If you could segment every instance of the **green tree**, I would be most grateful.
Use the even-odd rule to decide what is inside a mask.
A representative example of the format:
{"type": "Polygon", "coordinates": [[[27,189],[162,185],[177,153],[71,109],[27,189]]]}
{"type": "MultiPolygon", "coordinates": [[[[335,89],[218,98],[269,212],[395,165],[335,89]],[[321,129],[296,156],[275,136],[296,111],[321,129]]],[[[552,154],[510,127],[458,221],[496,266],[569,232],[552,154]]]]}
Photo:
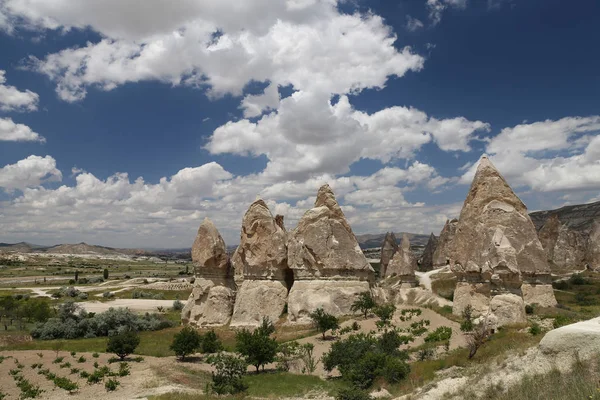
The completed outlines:
{"type": "Polygon", "coordinates": [[[195,353],[200,347],[202,342],[202,336],[193,328],[189,326],[185,326],[182,330],[175,334],[172,342],[169,348],[183,361],[187,355],[195,353]]]}
{"type": "Polygon", "coordinates": [[[215,331],[211,329],[211,330],[204,335],[201,342],[200,347],[200,351],[203,353],[216,353],[222,350],[223,348],[222,344],[215,331]]]}
{"type": "Polygon", "coordinates": [[[366,320],[368,314],[372,309],[376,307],[376,303],[370,293],[371,292],[366,291],[359,294],[357,299],[353,303],[351,306],[351,311],[355,312],[360,311],[363,315],[366,320]]]}
{"type": "Polygon", "coordinates": [[[379,329],[391,326],[391,322],[393,315],[397,308],[391,303],[389,304],[384,304],[375,308],[373,311],[374,313],[379,319],[376,323],[379,329]]]}
{"type": "Polygon", "coordinates": [[[107,352],[114,353],[118,356],[123,360],[127,356],[135,351],[140,342],[140,337],[136,332],[132,331],[127,331],[127,332],[116,335],[110,337],[107,343],[107,352]]]}
{"type": "Polygon", "coordinates": [[[252,332],[244,328],[236,334],[236,350],[245,357],[247,363],[256,367],[257,373],[262,365],[264,371],[264,365],[274,361],[276,356],[278,347],[276,341],[269,336],[276,330],[268,318],[263,318],[262,324],[252,332]]]}
{"type": "Polygon", "coordinates": [[[315,326],[322,334],[323,339],[325,339],[325,334],[328,330],[333,329],[339,328],[339,324],[338,319],[334,316],[325,312],[322,308],[317,308],[315,311],[310,313],[309,315],[313,322],[315,326]]]}
{"type": "Polygon", "coordinates": [[[212,374],[212,383],[211,387],[214,392],[220,395],[227,394],[234,394],[245,391],[249,386],[244,382],[243,377],[246,372],[247,365],[245,361],[235,356],[219,353],[218,355],[209,357],[208,362],[216,369],[212,374]]]}
{"type": "Polygon", "coordinates": [[[106,267],[103,271],[103,277],[105,280],[108,279],[109,275],[109,272],[107,268],[106,267]]]}

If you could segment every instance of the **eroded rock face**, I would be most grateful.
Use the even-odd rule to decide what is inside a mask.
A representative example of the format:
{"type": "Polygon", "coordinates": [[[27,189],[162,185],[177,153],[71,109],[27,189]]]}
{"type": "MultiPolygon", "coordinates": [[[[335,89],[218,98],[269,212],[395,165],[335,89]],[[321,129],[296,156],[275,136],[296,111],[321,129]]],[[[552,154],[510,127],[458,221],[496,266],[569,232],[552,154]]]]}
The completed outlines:
{"type": "Polygon", "coordinates": [[[288,293],[288,289],[283,281],[275,280],[255,280],[249,279],[243,281],[238,290],[230,326],[235,327],[242,326],[251,327],[255,327],[261,324],[263,317],[267,317],[273,323],[277,322],[284,309],[288,293]]]}
{"type": "Polygon", "coordinates": [[[557,214],[553,214],[545,223],[538,233],[539,238],[550,265],[562,269],[580,269],[585,265],[586,247],[586,240],[581,233],[570,229],[564,224],[560,222],[557,214]]]}
{"type": "MultiPolygon", "coordinates": [[[[512,293],[523,299],[521,288],[523,281],[540,287],[545,284],[551,291],[550,280],[550,270],[546,260],[546,255],[538,238],[537,233],[524,205],[497,170],[487,158],[482,157],[460,215],[451,247],[451,263],[459,281],[470,285],[477,284],[489,285],[491,296],[502,295],[512,293]]],[[[470,302],[469,295],[472,291],[457,288],[454,295],[455,303],[453,310],[456,314],[460,314],[465,304],[470,302]]],[[[514,314],[515,322],[519,322],[519,314],[514,314]]],[[[511,313],[503,313],[507,317],[511,313]]],[[[497,318],[507,323],[503,318],[497,318]]]]}
{"type": "Polygon", "coordinates": [[[418,267],[420,271],[428,271],[432,270],[434,265],[433,261],[435,252],[438,244],[438,239],[432,232],[421,257],[419,267],[418,267]]]}
{"type": "Polygon", "coordinates": [[[230,326],[258,326],[261,322],[263,317],[268,317],[272,322],[276,322],[283,310],[288,289],[286,283],[286,278],[289,273],[287,258],[287,234],[283,227],[283,217],[274,218],[265,202],[259,199],[252,203],[243,218],[241,231],[240,244],[232,257],[232,262],[235,272],[235,280],[238,287],[238,291],[230,326]]]}
{"type": "Polygon", "coordinates": [[[593,224],[590,232],[589,237],[588,245],[586,251],[586,261],[589,268],[596,271],[600,270],[600,220],[596,220],[593,224]]]}
{"type": "Polygon", "coordinates": [[[235,288],[233,282],[231,265],[226,250],[225,242],[212,222],[207,217],[199,227],[198,232],[192,247],[192,257],[195,267],[195,280],[193,289],[182,312],[182,323],[198,327],[205,326],[226,325],[230,320],[235,299],[235,288]]]}
{"type": "Polygon", "coordinates": [[[380,273],[380,277],[385,277],[388,265],[391,260],[398,249],[398,245],[395,236],[393,232],[387,232],[381,247],[380,273]]]}
{"type": "Polygon", "coordinates": [[[235,271],[236,281],[240,279],[284,279],[287,262],[286,232],[279,224],[283,225],[283,219],[278,223],[263,200],[259,199],[252,203],[243,218],[240,239],[240,244],[232,257],[232,263],[235,271]]]}
{"type": "Polygon", "coordinates": [[[388,276],[399,276],[400,278],[401,285],[405,287],[412,287],[416,286],[415,270],[416,268],[416,260],[410,249],[410,241],[406,232],[403,236],[400,247],[393,257],[388,266],[386,274],[388,276]]]}
{"type": "Polygon", "coordinates": [[[489,308],[491,313],[496,317],[498,326],[516,323],[523,323],[527,322],[524,302],[522,297],[514,294],[501,294],[492,297],[489,308]]]}
{"type": "Polygon", "coordinates": [[[360,248],[355,236],[335,198],[329,185],[324,185],[319,190],[314,207],[306,212],[300,220],[298,226],[290,233],[288,243],[288,265],[294,272],[295,279],[355,279],[371,280],[374,272],[360,248]]]}
{"type": "Polygon", "coordinates": [[[369,282],[365,281],[304,280],[306,281],[296,281],[289,294],[288,301],[288,314],[289,322],[294,323],[307,323],[311,322],[308,314],[321,307],[327,312],[336,316],[352,314],[351,307],[352,303],[356,300],[359,293],[366,292],[370,290],[369,282]]]}
{"type": "Polygon", "coordinates": [[[458,223],[458,219],[453,219],[451,220],[447,220],[440,234],[437,245],[433,255],[433,267],[440,267],[449,264],[452,251],[451,248],[458,223]]]}

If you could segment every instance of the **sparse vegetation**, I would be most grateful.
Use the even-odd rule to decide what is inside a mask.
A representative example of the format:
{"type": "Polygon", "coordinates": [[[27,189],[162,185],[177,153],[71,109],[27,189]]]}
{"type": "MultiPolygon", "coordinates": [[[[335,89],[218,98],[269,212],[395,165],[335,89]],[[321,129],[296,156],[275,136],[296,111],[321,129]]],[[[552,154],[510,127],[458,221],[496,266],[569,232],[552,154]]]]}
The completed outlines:
{"type": "Polygon", "coordinates": [[[210,357],[208,362],[215,368],[215,372],[212,375],[212,380],[211,389],[216,393],[220,395],[227,394],[234,394],[245,391],[248,387],[247,383],[243,379],[247,366],[246,361],[235,356],[221,353],[210,357]]]}
{"type": "Polygon", "coordinates": [[[183,361],[187,355],[193,354],[200,348],[202,341],[202,337],[197,331],[197,330],[189,326],[186,326],[174,336],[173,341],[170,347],[179,358],[183,361]]]}
{"type": "Polygon", "coordinates": [[[326,337],[325,335],[328,330],[334,330],[339,328],[339,323],[338,319],[334,316],[324,311],[323,308],[318,308],[309,314],[310,318],[312,319],[315,326],[322,334],[322,338],[325,339],[326,337]]]}
{"type": "Polygon", "coordinates": [[[370,292],[366,291],[368,292],[363,292],[359,294],[357,299],[356,299],[351,306],[351,311],[355,312],[360,311],[366,320],[368,314],[372,309],[376,307],[376,303],[372,297],[370,292]]]}
{"type": "Polygon", "coordinates": [[[140,343],[140,337],[136,332],[132,331],[128,331],[114,336],[111,336],[108,341],[106,351],[110,353],[114,353],[122,360],[130,354],[132,354],[140,343]]]}
{"type": "Polygon", "coordinates": [[[266,318],[264,318],[261,325],[251,333],[248,329],[243,329],[236,334],[236,349],[245,359],[247,364],[255,366],[257,373],[262,365],[264,370],[264,365],[274,361],[276,356],[278,347],[275,339],[271,338],[271,334],[275,331],[273,324],[266,318]]]}

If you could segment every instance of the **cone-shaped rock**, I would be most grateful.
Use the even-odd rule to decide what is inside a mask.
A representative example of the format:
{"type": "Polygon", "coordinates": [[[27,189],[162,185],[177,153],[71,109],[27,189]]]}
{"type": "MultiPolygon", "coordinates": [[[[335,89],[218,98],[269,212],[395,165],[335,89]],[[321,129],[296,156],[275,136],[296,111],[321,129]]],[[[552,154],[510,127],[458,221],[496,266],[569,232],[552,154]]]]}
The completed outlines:
{"type": "Polygon", "coordinates": [[[386,274],[388,276],[399,276],[403,287],[412,287],[416,286],[415,270],[416,266],[416,261],[410,249],[410,241],[408,236],[405,232],[402,238],[401,245],[398,250],[394,255],[388,266],[386,274]]]}
{"type": "Polygon", "coordinates": [[[451,255],[452,253],[451,248],[458,223],[458,219],[454,219],[450,220],[447,220],[440,234],[436,248],[433,255],[433,266],[436,267],[444,266],[449,264],[451,255]]]}
{"type": "Polygon", "coordinates": [[[586,241],[581,233],[571,230],[565,225],[560,222],[557,214],[552,214],[546,221],[538,233],[540,241],[546,253],[547,259],[550,265],[559,269],[581,269],[585,264],[585,259],[586,241]]]}
{"type": "Polygon", "coordinates": [[[182,311],[182,323],[198,326],[224,325],[228,323],[232,315],[235,293],[231,271],[231,265],[226,250],[225,242],[211,220],[206,218],[199,227],[197,235],[192,247],[192,258],[195,268],[195,278],[194,286],[187,303],[182,311]]]}
{"type": "Polygon", "coordinates": [[[422,271],[429,271],[433,269],[433,260],[434,254],[438,244],[438,239],[432,232],[424,249],[418,268],[422,271]]]}
{"type": "Polygon", "coordinates": [[[505,315],[515,315],[515,322],[523,322],[523,298],[526,303],[556,304],[549,278],[550,271],[544,251],[538,238],[537,233],[525,206],[487,157],[482,157],[460,214],[451,248],[451,262],[459,280],[454,297],[453,312],[460,315],[467,304],[471,304],[476,310],[483,311],[490,306],[491,295],[503,294],[502,302],[493,302],[495,313],[505,315]],[[524,279],[527,283],[527,287],[521,287],[524,279]],[[506,296],[515,296],[509,302],[506,296]]]}
{"type": "Polygon", "coordinates": [[[351,313],[350,307],[357,294],[370,289],[369,281],[373,279],[374,272],[361,250],[354,234],[334,196],[328,184],[319,189],[314,207],[306,212],[300,220],[298,226],[290,233],[288,243],[288,264],[294,273],[294,282],[288,298],[288,315],[290,322],[309,322],[308,314],[321,306],[327,312],[336,315],[342,315],[351,313]]]}
{"type": "Polygon", "coordinates": [[[389,263],[398,249],[398,245],[395,236],[393,232],[387,232],[381,247],[380,272],[379,277],[385,277],[386,273],[387,267],[389,263]]]}
{"type": "Polygon", "coordinates": [[[285,305],[288,290],[285,281],[288,272],[286,238],[287,234],[282,228],[283,220],[276,221],[265,202],[258,198],[249,208],[243,217],[240,243],[232,258],[238,290],[230,326],[258,326],[261,322],[263,317],[268,317],[272,322],[276,322],[281,314],[285,305]]]}

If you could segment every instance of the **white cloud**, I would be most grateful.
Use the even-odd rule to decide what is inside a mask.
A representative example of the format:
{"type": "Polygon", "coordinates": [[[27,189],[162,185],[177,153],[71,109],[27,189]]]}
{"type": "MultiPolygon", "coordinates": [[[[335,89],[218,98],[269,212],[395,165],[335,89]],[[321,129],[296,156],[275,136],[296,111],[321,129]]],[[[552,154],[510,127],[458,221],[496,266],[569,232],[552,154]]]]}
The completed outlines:
{"type": "Polygon", "coordinates": [[[229,122],[215,130],[206,148],[213,154],[231,153],[254,156],[265,154],[269,161],[263,174],[275,180],[304,180],[311,176],[322,174],[339,174],[347,172],[350,165],[362,158],[379,160],[385,163],[398,159],[412,159],[420,148],[433,140],[443,151],[470,151],[469,142],[477,130],[489,130],[489,125],[480,121],[470,121],[462,117],[442,120],[430,118],[424,113],[413,108],[393,107],[371,114],[354,110],[347,96],[341,96],[336,104],[332,104],[327,93],[298,92],[282,100],[278,110],[265,115],[255,123],[246,119],[235,122],[229,122]]]}
{"type": "Polygon", "coordinates": [[[21,124],[14,123],[11,118],[0,118],[0,141],[30,141],[45,142],[45,138],[41,136],[37,133],[31,130],[31,128],[25,125],[21,124]]]}
{"type": "Polygon", "coordinates": [[[36,187],[46,182],[57,181],[62,181],[62,174],[56,167],[56,160],[50,156],[43,157],[32,155],[25,159],[21,160],[14,164],[10,164],[0,168],[0,187],[9,193],[17,189],[22,191],[29,187],[36,187]]]}
{"type": "Polygon", "coordinates": [[[464,9],[467,4],[467,0],[427,0],[426,6],[429,11],[429,17],[433,25],[437,25],[441,20],[443,12],[449,7],[460,8],[464,9]]]}
{"type": "Polygon", "coordinates": [[[406,29],[409,31],[413,32],[423,28],[424,26],[423,22],[418,19],[413,17],[407,14],[406,19],[406,29]]]}
{"type": "MultiPolygon", "coordinates": [[[[526,186],[538,191],[589,190],[600,190],[600,116],[589,117],[566,117],[556,121],[550,120],[535,122],[504,129],[488,143],[486,150],[490,155],[491,160],[513,186],[526,186]]],[[[469,183],[475,173],[476,165],[472,165],[461,178],[461,183],[469,183]]]]}
{"type": "MultiPolygon", "coordinates": [[[[33,111],[37,110],[39,95],[29,90],[24,91],[19,91],[16,87],[5,85],[6,81],[5,75],[6,71],[0,69],[0,110],[5,111],[33,111]]],[[[1,13],[0,15],[0,27],[2,26],[1,13]]]]}

